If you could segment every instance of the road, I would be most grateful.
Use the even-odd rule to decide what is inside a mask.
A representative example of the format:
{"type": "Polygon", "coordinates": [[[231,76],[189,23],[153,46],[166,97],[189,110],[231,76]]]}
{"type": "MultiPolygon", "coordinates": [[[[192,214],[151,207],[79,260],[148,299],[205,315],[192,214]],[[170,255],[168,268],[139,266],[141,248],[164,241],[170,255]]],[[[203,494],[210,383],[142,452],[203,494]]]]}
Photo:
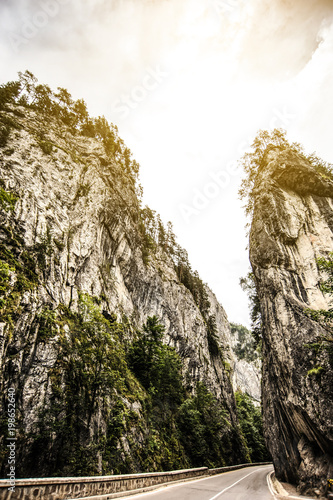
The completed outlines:
{"type": "Polygon", "coordinates": [[[273,466],[256,466],[228,472],[203,479],[186,482],[172,486],[164,487],[154,491],[124,498],[122,500],[199,500],[274,500],[274,497],[270,491],[267,480],[267,475],[273,470],[273,466]]]}

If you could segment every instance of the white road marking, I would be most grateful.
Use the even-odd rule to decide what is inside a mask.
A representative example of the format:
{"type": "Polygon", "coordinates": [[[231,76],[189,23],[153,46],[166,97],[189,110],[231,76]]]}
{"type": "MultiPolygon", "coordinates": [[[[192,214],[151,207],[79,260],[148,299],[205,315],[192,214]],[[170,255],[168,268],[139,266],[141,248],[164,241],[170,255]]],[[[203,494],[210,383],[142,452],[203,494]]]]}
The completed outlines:
{"type": "MultiPolygon", "coordinates": [[[[266,477],[267,478],[267,482],[270,492],[272,495],[275,500],[276,498],[275,493],[273,489],[273,485],[271,477],[274,472],[273,470],[272,472],[268,473],[266,477]]],[[[316,500],[309,497],[304,497],[294,496],[287,494],[287,497],[284,498],[299,500],[316,500]]],[[[281,496],[283,496],[282,494],[281,496]]]]}
{"type": "MultiPolygon", "coordinates": [[[[151,491],[133,494],[129,496],[120,497],[123,500],[130,500],[134,498],[138,498],[153,495],[164,490],[175,488],[184,485],[190,485],[194,483],[207,481],[217,476],[222,475],[228,474],[235,471],[228,471],[223,473],[212,476],[185,481],[181,481],[177,484],[167,483],[162,484],[155,489],[151,491]]],[[[208,500],[214,500],[220,495],[231,488],[238,483],[250,475],[254,473],[259,471],[261,469],[256,469],[250,473],[240,479],[208,500]]],[[[86,499],[77,499],[80,500],[89,500],[90,496],[86,499]]],[[[265,467],[272,467],[270,465],[265,467]]],[[[106,495],[107,499],[107,493],[106,495]]]]}
{"type": "Polygon", "coordinates": [[[298,497],[289,495],[288,498],[290,499],[305,500],[316,500],[309,497],[298,497]]]}
{"type": "Polygon", "coordinates": [[[247,477],[256,472],[258,472],[258,468],[257,470],[251,472],[234,483],[217,494],[208,500],[214,500],[224,493],[225,492],[233,487],[247,477]]]}
{"type": "Polygon", "coordinates": [[[272,482],[271,477],[274,471],[273,471],[269,473],[268,473],[266,477],[267,482],[268,486],[270,492],[273,497],[273,499],[276,499],[274,491],[272,486],[272,482]]]}

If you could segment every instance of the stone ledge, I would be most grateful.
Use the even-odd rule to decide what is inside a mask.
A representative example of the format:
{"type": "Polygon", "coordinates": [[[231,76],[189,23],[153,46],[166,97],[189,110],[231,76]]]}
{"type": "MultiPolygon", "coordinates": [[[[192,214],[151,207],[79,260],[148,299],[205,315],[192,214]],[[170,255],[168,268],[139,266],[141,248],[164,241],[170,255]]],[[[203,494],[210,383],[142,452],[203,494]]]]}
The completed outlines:
{"type": "Polygon", "coordinates": [[[126,475],[108,476],[103,476],[68,478],[39,478],[19,479],[15,481],[15,491],[9,491],[10,481],[4,480],[0,480],[0,496],[1,500],[37,500],[41,499],[56,500],[62,500],[75,499],[80,497],[103,496],[136,490],[147,487],[156,486],[190,478],[194,478],[209,475],[209,470],[206,466],[201,468],[173,471],[126,475]]]}
{"type": "Polygon", "coordinates": [[[243,464],[212,469],[205,467],[173,471],[107,476],[79,477],[61,478],[37,478],[19,479],[15,481],[15,492],[9,491],[10,481],[6,480],[0,480],[0,500],[42,500],[47,498],[49,500],[81,500],[88,497],[95,500],[119,498],[125,496],[151,490],[167,484],[199,478],[222,473],[247,467],[263,465],[270,465],[270,461],[265,463],[243,464]]]}
{"type": "Polygon", "coordinates": [[[325,497],[317,497],[317,499],[307,496],[297,494],[296,487],[289,484],[285,483],[290,490],[288,492],[285,488],[276,477],[273,471],[268,477],[268,482],[272,490],[276,496],[277,500],[325,500],[325,497]]]}
{"type": "Polygon", "coordinates": [[[273,463],[271,462],[263,462],[259,463],[253,463],[241,464],[233,466],[229,466],[218,468],[213,469],[209,469],[209,474],[212,475],[219,474],[221,473],[239,469],[248,467],[257,466],[271,465],[273,463]]]}

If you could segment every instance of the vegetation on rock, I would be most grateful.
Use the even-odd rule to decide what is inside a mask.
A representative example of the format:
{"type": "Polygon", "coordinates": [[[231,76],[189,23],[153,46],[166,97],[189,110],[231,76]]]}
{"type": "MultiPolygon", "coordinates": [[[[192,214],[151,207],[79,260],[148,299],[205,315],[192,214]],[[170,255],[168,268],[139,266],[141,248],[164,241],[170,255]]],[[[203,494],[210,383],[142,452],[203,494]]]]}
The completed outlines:
{"type": "MultiPolygon", "coordinates": [[[[210,360],[223,360],[215,316],[212,312],[206,286],[191,266],[186,251],[178,245],[170,223],[165,227],[157,214],[147,207],[141,209],[137,162],[131,159],[131,153],[119,137],[117,127],[108,123],[104,117],[90,118],[83,100],[75,101],[66,89],[60,88],[55,93],[46,85],[40,85],[30,72],[24,72],[17,81],[0,86],[0,145],[5,156],[21,152],[5,148],[8,141],[12,147],[21,133],[28,132],[30,150],[23,151],[25,166],[36,160],[36,178],[46,183],[39,163],[45,162],[48,168],[59,163],[60,169],[68,169],[68,180],[76,173],[78,181],[70,185],[73,192],[65,193],[67,205],[53,215],[51,205],[62,201],[61,192],[54,193],[49,206],[40,208],[44,219],[39,223],[37,210],[33,230],[18,214],[27,201],[22,185],[18,193],[10,190],[10,176],[0,186],[0,321],[5,323],[2,408],[7,408],[5,385],[10,381],[17,388],[17,477],[43,475],[59,476],[105,474],[173,469],[204,465],[214,467],[250,460],[249,448],[237,424],[231,386],[228,377],[225,389],[229,398],[229,406],[215,396],[212,388],[202,382],[188,384],[187,374],[182,373],[182,360],[174,348],[165,344],[164,328],[156,317],[149,317],[140,329],[135,320],[113,311],[104,292],[106,279],[111,279],[111,262],[119,242],[109,228],[120,228],[131,243],[133,252],[139,249],[139,267],[147,270],[158,252],[169,265],[177,284],[203,321],[202,333],[207,340],[210,360]],[[106,244],[107,258],[100,265],[102,292],[97,296],[83,292],[77,274],[71,282],[68,275],[85,264],[79,250],[71,261],[71,243],[75,228],[70,217],[66,229],[62,232],[63,216],[70,214],[79,228],[93,182],[86,181],[89,151],[77,146],[84,142],[88,144],[94,143],[106,198],[112,193],[112,206],[100,207],[100,232],[109,231],[106,244]],[[58,235],[53,234],[54,216],[59,218],[58,235]],[[28,157],[30,151],[38,153],[34,158],[28,157]],[[50,131],[46,130],[44,123],[50,123],[50,131]],[[72,215],[78,206],[80,215],[72,215]],[[57,289],[58,277],[63,285],[57,289]]],[[[0,421],[2,434],[0,466],[4,475],[6,464],[6,418],[0,421]]],[[[4,173],[9,172],[14,160],[5,158],[4,173]]]]}
{"type": "Polygon", "coordinates": [[[263,362],[263,409],[265,438],[273,459],[277,479],[297,484],[301,493],[311,495],[324,493],[328,476],[332,467],[332,425],[332,315],[330,300],[324,301],[319,289],[320,279],[322,292],[332,294],[332,256],[328,255],[332,240],[332,208],[333,184],[332,165],[324,162],[314,155],[307,156],[298,143],[289,144],[282,129],[273,132],[261,131],[254,142],[252,151],[243,158],[245,177],[240,192],[241,197],[246,200],[246,213],[251,217],[250,246],[250,259],[253,271],[243,282],[252,302],[252,320],[255,337],[262,342],[263,362]],[[319,304],[323,304],[322,309],[310,310],[319,304]],[[316,256],[318,260],[319,274],[316,268],[316,256]]]}
{"type": "Polygon", "coordinates": [[[251,331],[255,344],[255,348],[260,348],[262,336],[262,320],[260,307],[260,303],[256,288],[255,279],[253,272],[249,272],[246,277],[242,277],[240,280],[240,284],[242,288],[247,294],[249,299],[250,305],[251,331]]]}
{"type": "MultiPolygon", "coordinates": [[[[74,101],[68,90],[59,87],[55,93],[48,85],[39,84],[37,79],[29,70],[24,73],[20,72],[18,81],[9,82],[0,86],[0,112],[11,111],[10,104],[33,110],[66,126],[69,131],[74,135],[78,134],[84,136],[101,140],[106,154],[115,159],[123,166],[123,170],[135,184],[138,179],[139,165],[135,160],[131,159],[132,153],[125,145],[123,140],[119,138],[117,126],[108,123],[105,117],[91,118],[88,112],[86,102],[82,99],[74,101]]],[[[11,129],[17,127],[16,121],[2,115],[1,120],[3,127],[0,131],[0,146],[5,146],[11,129]]],[[[47,154],[51,153],[53,144],[39,139],[40,148],[47,154]]],[[[22,115],[22,111],[17,112],[22,115]]]]}
{"type": "Polygon", "coordinates": [[[237,342],[233,349],[238,359],[243,359],[250,363],[257,360],[260,356],[257,343],[253,335],[253,333],[244,326],[240,324],[231,323],[230,325],[232,334],[237,337],[237,342]]]}
{"type": "MultiPolygon", "coordinates": [[[[331,307],[326,310],[321,309],[317,310],[311,309],[305,309],[305,313],[321,325],[327,333],[316,338],[314,342],[307,344],[307,347],[313,351],[315,360],[322,350],[327,351],[329,355],[328,359],[331,367],[333,368],[333,308],[331,307]]],[[[333,295],[333,253],[330,253],[328,258],[320,257],[322,258],[317,259],[317,263],[318,269],[326,274],[326,278],[320,284],[320,288],[322,292],[329,295],[333,295]]],[[[308,376],[313,374],[318,375],[325,369],[321,366],[318,366],[308,371],[308,376]]]]}
{"type": "Polygon", "coordinates": [[[250,460],[249,455],[243,454],[247,447],[246,441],[239,441],[239,435],[227,420],[227,411],[208,390],[203,383],[198,383],[195,395],[189,394],[184,384],[181,371],[181,359],[174,349],[161,343],[164,329],[156,317],[148,318],[146,323],[133,341],[125,344],[119,340],[123,335],[124,324],[118,322],[115,315],[108,319],[104,316],[96,299],[85,294],[80,294],[77,313],[61,305],[53,311],[50,307],[44,307],[33,326],[36,330],[39,342],[53,341],[51,345],[55,351],[57,359],[49,374],[51,397],[39,410],[39,419],[28,432],[20,426],[19,461],[19,476],[28,476],[38,470],[50,476],[107,474],[140,471],[166,470],[207,465],[213,467],[250,460]]]}
{"type": "Polygon", "coordinates": [[[252,462],[258,462],[269,461],[271,458],[264,441],[263,432],[262,415],[261,408],[254,405],[252,400],[249,395],[238,392],[236,394],[236,401],[238,417],[244,438],[245,438],[249,451],[252,462]]]}
{"type": "Polygon", "coordinates": [[[141,240],[143,244],[142,250],[144,263],[148,264],[150,255],[154,255],[157,249],[161,249],[172,261],[179,280],[191,293],[197,306],[206,323],[208,343],[211,355],[218,357],[221,353],[217,332],[216,319],[214,315],[210,313],[210,303],[204,282],[201,279],[197,271],[193,271],[189,260],[187,251],[176,242],[176,238],[170,221],[166,229],[161,219],[160,215],[146,206],[140,213],[140,229],[142,237],[141,240]]]}
{"type": "Polygon", "coordinates": [[[306,155],[301,144],[296,142],[290,143],[286,136],[286,132],[282,129],[274,129],[273,131],[261,130],[258,133],[251,146],[251,151],[244,154],[240,161],[245,173],[239,192],[240,199],[245,200],[245,210],[247,215],[252,215],[254,207],[254,192],[257,175],[264,166],[269,152],[275,149],[281,151],[289,149],[298,154],[303,158],[309,161],[312,166],[316,169],[319,174],[326,178],[333,179],[333,165],[323,161],[314,153],[306,155]]]}

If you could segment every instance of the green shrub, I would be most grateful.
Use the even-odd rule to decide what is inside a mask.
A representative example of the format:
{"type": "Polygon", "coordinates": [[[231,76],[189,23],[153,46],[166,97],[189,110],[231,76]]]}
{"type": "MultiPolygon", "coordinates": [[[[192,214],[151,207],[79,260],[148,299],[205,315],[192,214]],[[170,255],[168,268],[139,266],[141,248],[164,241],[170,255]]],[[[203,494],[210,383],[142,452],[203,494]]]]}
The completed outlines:
{"type": "Polygon", "coordinates": [[[251,332],[251,331],[242,325],[238,324],[230,323],[231,331],[232,335],[236,336],[237,342],[234,348],[234,351],[238,359],[244,359],[249,362],[252,362],[260,358],[259,350],[256,339],[251,332]]]}
{"type": "Polygon", "coordinates": [[[254,462],[270,461],[270,456],[265,444],[263,433],[262,416],[260,407],[255,406],[251,398],[246,394],[236,392],[235,396],[239,423],[248,448],[250,453],[251,461],[254,462]]]}
{"type": "Polygon", "coordinates": [[[19,197],[14,193],[10,191],[8,191],[4,190],[0,185],[0,208],[1,208],[7,212],[9,211],[13,211],[15,209],[15,205],[19,197]]]}
{"type": "Polygon", "coordinates": [[[53,144],[48,141],[46,141],[40,140],[38,143],[40,147],[45,154],[49,155],[52,153],[53,149],[53,144]]]}
{"type": "Polygon", "coordinates": [[[307,375],[310,376],[317,376],[321,374],[324,370],[325,369],[321,366],[317,366],[313,368],[309,370],[308,369],[307,375]]]}

